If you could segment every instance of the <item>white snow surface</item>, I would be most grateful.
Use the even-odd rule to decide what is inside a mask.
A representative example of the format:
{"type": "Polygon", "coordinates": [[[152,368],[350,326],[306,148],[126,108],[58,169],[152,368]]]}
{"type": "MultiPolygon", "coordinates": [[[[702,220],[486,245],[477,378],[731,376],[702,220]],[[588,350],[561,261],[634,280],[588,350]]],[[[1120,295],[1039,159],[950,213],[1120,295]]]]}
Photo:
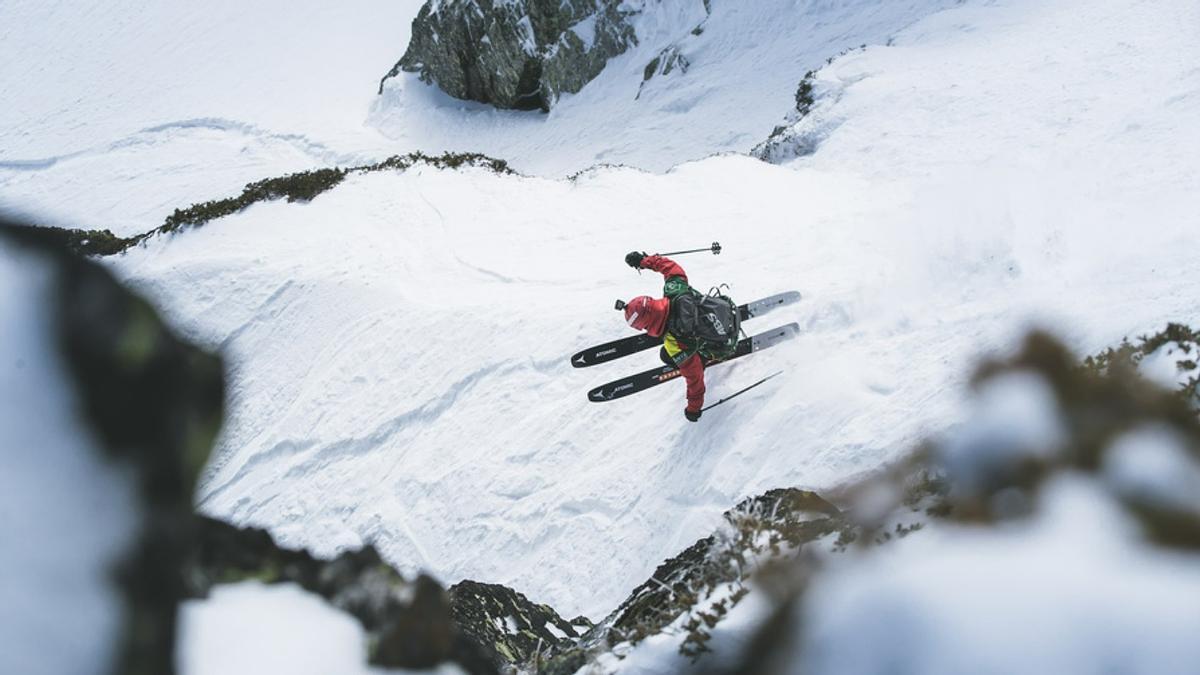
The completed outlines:
{"type": "Polygon", "coordinates": [[[214,0],[198,6],[134,0],[115,3],[90,0],[62,3],[13,0],[0,4],[0,35],[7,57],[0,61],[0,97],[15,104],[0,109],[0,200],[20,204],[46,221],[130,235],[154,229],[176,208],[236,194],[250,181],[316,167],[368,163],[401,152],[481,151],[506,159],[524,172],[563,176],[603,161],[657,170],[722,151],[744,152],[765,137],[789,107],[802,74],[849,46],[884,42],[891,33],[954,0],[817,2],[790,0],[715,0],[703,35],[690,35],[705,14],[700,0],[639,1],[639,46],[618,58],[578,95],[564,97],[552,113],[503,111],[451,98],[409,73],[392,79],[382,96],[377,95],[379,81],[403,54],[421,0],[356,0],[346,3],[214,0]],[[667,45],[677,43],[692,65],[688,73],[648,83],[636,101],[645,66],[667,45]]]}
{"type": "Polygon", "coordinates": [[[0,445],[5,463],[0,475],[0,664],[0,672],[39,675],[110,672],[123,626],[123,601],[115,586],[115,568],[141,523],[136,502],[137,487],[128,472],[105,460],[105,454],[82,419],[69,373],[56,350],[51,314],[45,310],[56,291],[49,262],[5,242],[0,242],[0,410],[0,445]]]}
{"type": "Polygon", "coordinates": [[[63,221],[73,227],[108,228],[122,236],[149,231],[179,206],[237,194],[245,183],[272,176],[326,165],[355,163],[390,154],[364,122],[381,78],[404,50],[420,0],[353,0],[334,4],[318,2],[212,0],[204,3],[172,3],[153,0],[80,0],[68,3],[8,0],[0,4],[0,39],[6,55],[0,62],[0,98],[9,103],[0,110],[0,201],[18,204],[50,221],[63,221]]]}
{"type": "Polygon", "coordinates": [[[233,363],[231,417],[199,499],[204,512],[269,528],[285,543],[329,554],[370,541],[403,568],[428,568],[450,583],[464,577],[509,584],[567,615],[607,613],[661,561],[707,533],[737,499],[779,486],[828,487],[895,457],[924,435],[960,419],[959,388],[975,355],[1009,347],[1029,325],[1051,325],[1086,352],[1176,320],[1195,320],[1194,213],[1200,212],[1197,112],[1200,108],[1199,46],[1181,32],[1200,12],[1192,2],[1119,3],[1097,13],[1076,2],[1045,4],[1016,1],[965,5],[933,16],[896,36],[895,45],[848,53],[821,74],[843,80],[842,120],[815,154],[780,168],[735,155],[689,163],[657,176],[629,169],[597,169],[573,181],[430,170],[356,176],[308,205],[269,203],[134,251],[114,263],[121,274],[156,298],[191,335],[223,350],[233,363]],[[656,363],[653,352],[587,370],[572,370],[565,358],[577,348],[628,333],[611,301],[660,288],[657,274],[635,275],[620,263],[628,249],[660,250],[716,240],[727,249],[721,256],[680,258],[697,287],[727,281],[741,300],[796,287],[807,299],[747,327],[801,321],[802,337],[767,353],[709,371],[710,401],[781,367],[787,374],[690,424],[682,418],[682,387],[670,385],[602,406],[584,400],[589,387],[656,363]]]}
{"type": "MultiPolygon", "coordinates": [[[[215,588],[207,599],[185,601],[179,612],[180,639],[176,652],[176,665],[181,675],[222,675],[284,673],[299,675],[364,675],[368,673],[400,673],[413,671],[370,668],[365,664],[366,637],[360,623],[351,616],[330,606],[327,601],[292,584],[265,586],[255,581],[215,588]]],[[[423,672],[441,675],[457,675],[463,671],[455,666],[444,666],[436,670],[423,672]]]]}
{"type": "Polygon", "coordinates": [[[654,175],[629,168],[596,168],[573,181],[432,170],[354,176],[309,204],[264,203],[181,235],[156,240],[112,262],[118,273],[151,296],[192,337],[222,350],[231,362],[231,414],[198,500],[203,512],[269,528],[281,542],[328,554],[370,542],[404,569],[427,568],[449,583],[465,577],[510,585],[566,615],[604,615],[666,558],[708,533],[737,499],[780,486],[828,487],[894,458],[927,433],[960,420],[960,388],[974,356],[1008,347],[1031,324],[1051,325],[1083,352],[1196,315],[1195,214],[1200,212],[1200,78],[1199,7],[1190,0],[1143,2],[717,2],[704,34],[693,39],[665,19],[659,37],[679,40],[693,68],[654,83],[632,104],[647,54],[630,53],[548,116],[482,110],[403,78],[378,102],[372,121],[395,139],[362,126],[377,79],[404,50],[374,3],[345,14],[304,5],[224,5],[184,10],[129,4],[113,9],[5,3],[0,29],[22,58],[0,65],[0,90],[52,101],[0,112],[0,189],[5,200],[83,225],[149,229],[174,207],[235,192],[243,182],[297,168],[383,156],[406,148],[486,150],[551,175],[601,161],[623,161],[655,169],[720,150],[749,149],[783,118],[802,73],[847,46],[893,40],[842,56],[819,74],[839,91],[816,153],[780,168],[740,156],[717,156],[654,175]],[[794,287],[805,301],[747,325],[755,331],[796,319],[805,330],[798,340],[708,373],[710,401],[781,367],[787,374],[690,424],[684,420],[682,386],[673,384],[602,406],[585,401],[587,388],[657,363],[653,352],[583,371],[565,360],[576,349],[628,333],[611,301],[661,288],[656,274],[635,275],[620,262],[625,252],[703,245],[714,239],[726,246],[722,256],[680,258],[698,288],[725,281],[741,301],[794,287]],[[281,81],[276,48],[290,54],[297,78],[281,81]],[[123,60],[82,58],[87,46],[123,60]]]}
{"type": "Polygon", "coordinates": [[[798,641],[794,673],[900,673],[1025,672],[1086,673],[1119,672],[1157,674],[1194,672],[1200,649],[1194,636],[1200,628],[1200,577],[1197,556],[1153,550],[1140,542],[1135,528],[1094,481],[1062,476],[1045,491],[1037,520],[979,532],[968,528],[935,527],[880,548],[812,582],[803,612],[804,639],[798,641]]]}

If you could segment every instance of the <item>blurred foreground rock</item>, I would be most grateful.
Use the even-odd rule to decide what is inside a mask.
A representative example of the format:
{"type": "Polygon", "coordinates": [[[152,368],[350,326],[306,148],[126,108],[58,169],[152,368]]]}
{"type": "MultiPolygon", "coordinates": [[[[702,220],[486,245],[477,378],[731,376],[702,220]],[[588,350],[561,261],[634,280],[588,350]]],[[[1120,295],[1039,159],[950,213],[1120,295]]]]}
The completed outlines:
{"type": "MultiPolygon", "coordinates": [[[[57,565],[85,567],[107,556],[109,542],[92,541],[88,531],[108,529],[114,514],[98,503],[119,498],[131,531],[122,541],[122,551],[90,583],[108,585],[112,606],[92,616],[85,612],[63,622],[53,606],[25,606],[22,632],[38,632],[12,644],[41,649],[49,662],[64,659],[83,643],[69,635],[99,631],[110,612],[120,617],[110,654],[78,654],[87,671],[154,675],[173,672],[176,607],[184,592],[178,572],[192,538],[192,491],[222,420],[224,381],[220,359],[179,339],[144,300],[123,288],[105,268],[69,253],[58,238],[13,222],[0,222],[0,262],[12,283],[5,283],[5,305],[11,309],[6,313],[3,361],[4,436],[12,448],[9,478],[23,481],[5,494],[18,502],[4,509],[5,521],[15,518],[38,525],[37,540],[57,565]],[[55,517],[79,498],[85,500],[60,523],[55,517]],[[41,398],[45,402],[23,415],[21,410],[41,398]],[[122,476],[117,482],[104,478],[106,472],[122,476]],[[58,418],[54,428],[45,428],[45,420],[58,418]],[[98,468],[84,473],[77,468],[94,465],[98,468]],[[42,395],[53,390],[57,402],[42,395]],[[39,507],[42,496],[52,503],[39,507]]],[[[38,564],[7,571],[8,580],[25,588],[51,587],[46,594],[64,591],[53,567],[38,564]]],[[[32,670],[0,668],[3,672],[38,672],[32,670]]]]}
{"type": "Polygon", "coordinates": [[[238,528],[193,514],[193,493],[223,419],[224,381],[222,360],[178,337],[146,301],[117,282],[105,267],[74,253],[59,232],[0,218],[0,320],[0,428],[6,451],[6,470],[0,477],[0,541],[6,542],[5,576],[15,590],[0,609],[0,628],[9,646],[0,651],[0,673],[105,673],[167,675],[176,671],[177,611],[184,598],[203,597],[214,585],[250,579],[295,582],[358,619],[370,637],[369,661],[375,665],[421,669],[455,661],[469,673],[496,673],[492,651],[478,647],[454,623],[449,595],[430,577],[404,580],[369,547],[323,562],[302,551],[279,549],[265,531],[238,528]]]}

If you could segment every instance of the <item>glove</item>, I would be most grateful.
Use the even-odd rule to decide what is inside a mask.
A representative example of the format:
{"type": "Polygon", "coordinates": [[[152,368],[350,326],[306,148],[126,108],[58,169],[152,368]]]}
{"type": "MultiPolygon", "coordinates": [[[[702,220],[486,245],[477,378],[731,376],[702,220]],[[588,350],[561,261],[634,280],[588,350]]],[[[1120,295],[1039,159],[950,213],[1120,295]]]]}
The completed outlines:
{"type": "Polygon", "coordinates": [[[634,251],[629,253],[625,256],[625,263],[635,269],[640,269],[642,260],[646,257],[646,253],[634,251]]]}
{"type": "Polygon", "coordinates": [[[684,414],[687,420],[691,422],[697,422],[700,418],[702,414],[702,411],[697,411],[693,412],[685,408],[684,414]]]}

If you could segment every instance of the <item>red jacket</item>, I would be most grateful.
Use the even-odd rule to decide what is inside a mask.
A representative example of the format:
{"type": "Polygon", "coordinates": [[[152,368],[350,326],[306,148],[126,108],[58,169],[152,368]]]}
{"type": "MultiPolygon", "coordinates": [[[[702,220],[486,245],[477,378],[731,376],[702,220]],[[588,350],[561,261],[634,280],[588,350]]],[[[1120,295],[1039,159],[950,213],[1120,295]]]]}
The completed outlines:
{"type": "MultiPolygon", "coordinates": [[[[675,362],[686,382],[687,410],[694,413],[700,411],[703,405],[706,388],[704,381],[704,363],[701,356],[695,352],[695,347],[679,340],[668,331],[663,336],[665,348],[668,354],[675,362]]],[[[664,296],[670,301],[684,292],[690,292],[686,273],[680,265],[666,257],[654,255],[644,257],[640,267],[661,273],[665,277],[664,296]]]]}

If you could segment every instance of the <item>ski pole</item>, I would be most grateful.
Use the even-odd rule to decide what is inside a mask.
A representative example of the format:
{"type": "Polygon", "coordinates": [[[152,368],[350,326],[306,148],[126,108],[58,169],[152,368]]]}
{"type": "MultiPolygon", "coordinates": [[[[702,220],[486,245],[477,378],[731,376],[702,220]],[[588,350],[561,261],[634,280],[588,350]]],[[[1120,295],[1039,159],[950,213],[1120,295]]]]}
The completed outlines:
{"type": "Polygon", "coordinates": [[[717,242],[713,242],[711,247],[663,253],[656,254],[664,256],[677,255],[690,253],[710,251],[715,255],[719,255],[723,247],[717,242]]]}
{"type": "Polygon", "coordinates": [[[706,411],[734,398],[750,390],[783,373],[783,371],[778,371],[734,393],[727,397],[721,399],[715,403],[712,404],[701,409],[701,412],[706,411]]]}

